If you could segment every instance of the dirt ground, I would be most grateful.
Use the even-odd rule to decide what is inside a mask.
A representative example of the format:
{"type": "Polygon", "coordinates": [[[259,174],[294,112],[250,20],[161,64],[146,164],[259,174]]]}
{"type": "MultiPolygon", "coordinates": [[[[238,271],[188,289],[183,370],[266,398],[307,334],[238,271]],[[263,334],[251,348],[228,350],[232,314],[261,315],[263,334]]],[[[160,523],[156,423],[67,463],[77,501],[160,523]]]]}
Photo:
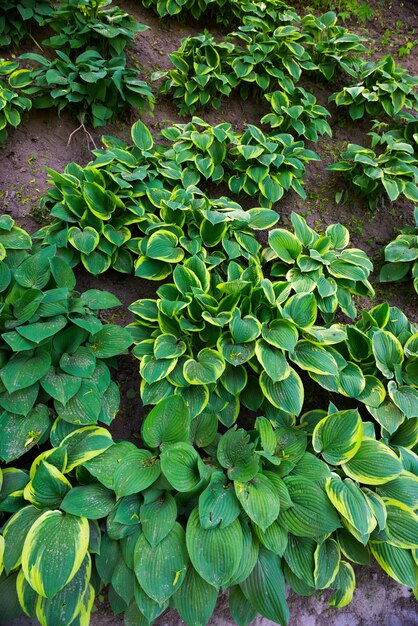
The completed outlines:
{"type": "MultiPolygon", "coordinates": [[[[326,138],[308,146],[320,154],[321,162],[309,164],[305,179],[306,201],[291,192],[274,206],[281,216],[280,225],[289,225],[292,210],[303,214],[311,226],[321,229],[334,222],[341,222],[350,229],[353,245],[364,249],[371,257],[378,272],[383,260],[382,248],[397,234],[397,229],[412,221],[412,203],[402,201],[386,205],[384,209],[370,211],[364,202],[351,195],[347,203],[336,205],[334,195],[345,186],[337,173],[326,171],[326,166],[338,159],[338,153],[347,142],[365,144],[370,125],[366,123],[352,123],[330,104],[333,139],[326,138]]],[[[45,165],[61,172],[70,160],[85,165],[90,159],[91,141],[81,129],[73,134],[79,124],[65,112],[58,117],[55,110],[41,111],[32,110],[18,129],[10,134],[5,148],[0,151],[0,212],[7,212],[32,233],[41,223],[39,200],[48,187],[45,165]]],[[[412,626],[418,624],[416,606],[410,592],[385,576],[376,566],[357,570],[358,586],[352,605],[338,611],[327,606],[325,593],[311,598],[299,598],[290,593],[291,626],[412,626]]],[[[119,0],[118,4],[141,22],[150,26],[150,30],[138,34],[134,46],[130,51],[131,63],[141,69],[144,78],[148,80],[153,71],[171,67],[167,54],[177,49],[183,36],[198,34],[208,27],[215,35],[222,36],[222,31],[203,21],[159,20],[154,13],[142,7],[140,0],[119,0]]],[[[390,52],[395,55],[406,41],[418,40],[418,1],[390,2],[386,0],[368,0],[375,15],[363,25],[354,23],[349,25],[370,39],[370,58],[376,58],[390,52]]],[[[120,414],[111,427],[115,438],[135,439],[143,413],[139,397],[138,364],[132,357],[124,357],[117,376],[122,388],[123,401],[120,414]]],[[[156,285],[111,271],[97,279],[79,270],[77,289],[100,288],[114,292],[126,306],[138,298],[152,296],[156,285]]],[[[244,101],[232,97],[224,102],[220,110],[199,111],[199,116],[212,123],[228,121],[237,129],[242,129],[247,122],[257,124],[268,108],[262,102],[244,101]]],[[[384,300],[403,309],[412,320],[418,321],[417,297],[411,285],[379,285],[376,280],[376,303],[384,300]]],[[[184,121],[168,98],[158,98],[153,116],[142,116],[154,133],[170,122],[184,121]]],[[[130,124],[138,117],[132,110],[116,123],[100,129],[89,129],[94,143],[99,147],[101,134],[129,137],[130,124]]],[[[90,623],[94,626],[115,626],[123,621],[120,616],[114,616],[104,607],[99,606],[90,623]]],[[[226,599],[222,597],[210,622],[211,626],[228,626],[232,624],[226,599]]],[[[326,104],[328,95],[338,89],[338,84],[306,83],[322,104],[326,104]]],[[[412,73],[418,75],[418,44],[408,56],[397,60],[412,73]]],[[[160,626],[179,626],[182,622],[170,611],[155,622],[160,626]]],[[[9,626],[29,626],[34,621],[22,618],[9,626]]],[[[130,319],[128,311],[120,311],[118,321],[127,323],[130,319]]],[[[253,624],[266,626],[272,623],[259,617],[253,624]]],[[[40,42],[46,35],[40,31],[35,37],[40,42]]],[[[300,2],[300,7],[307,6],[310,2],[300,2]]]]}

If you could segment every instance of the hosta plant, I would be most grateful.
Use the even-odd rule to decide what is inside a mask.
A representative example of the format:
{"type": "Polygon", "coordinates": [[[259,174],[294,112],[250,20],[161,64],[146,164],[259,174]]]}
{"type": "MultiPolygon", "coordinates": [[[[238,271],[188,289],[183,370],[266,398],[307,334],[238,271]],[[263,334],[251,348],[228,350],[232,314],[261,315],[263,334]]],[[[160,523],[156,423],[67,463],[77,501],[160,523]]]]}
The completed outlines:
{"type": "Polygon", "coordinates": [[[302,44],[303,37],[298,27],[291,24],[280,25],[271,32],[267,26],[256,21],[248,19],[245,24],[232,34],[240,42],[244,42],[245,48],[237,47],[235,57],[230,63],[236,75],[244,84],[240,91],[245,97],[250,89],[262,94],[276,86],[286,85],[289,80],[298,82],[303,70],[312,70],[316,68],[309,54],[302,44]]]}
{"type": "Polygon", "coordinates": [[[377,439],[356,409],[340,411],[332,404],[327,411],[310,411],[299,418],[286,418],[279,410],[256,418],[253,430],[232,428],[219,435],[208,420],[192,419],[180,395],[162,401],[147,416],[142,427],[143,447],[127,442],[114,442],[105,430],[95,427],[83,428],[67,433],[53,427],[54,448],[37,457],[29,473],[9,467],[3,473],[0,507],[9,518],[3,527],[0,596],[12,620],[20,609],[46,626],[57,624],[87,623],[94,595],[104,584],[109,585],[109,602],[116,613],[124,612],[126,623],[150,623],[171,604],[188,626],[207,623],[214,609],[220,589],[230,588],[230,615],[239,624],[255,618],[257,612],[283,626],[289,621],[285,582],[298,594],[311,595],[317,590],[333,589],[329,604],[340,608],[350,602],[356,584],[352,563],[366,564],[372,553],[383,569],[400,583],[414,588],[418,571],[414,559],[418,519],[414,512],[418,479],[410,470],[417,455],[399,444],[394,452],[384,441],[377,439]],[[45,549],[46,538],[53,542],[45,549]]]}
{"type": "MultiPolygon", "coordinates": [[[[380,134],[371,132],[371,149],[355,144],[348,144],[347,149],[341,152],[342,160],[327,167],[327,169],[342,173],[343,177],[353,185],[356,193],[366,199],[371,208],[376,208],[379,203],[384,204],[387,197],[392,203],[401,196],[418,203],[418,160],[414,152],[414,147],[405,141],[400,141],[388,133],[380,134]]],[[[344,198],[345,193],[337,195],[344,198]]]]}
{"type": "Polygon", "coordinates": [[[181,115],[192,114],[198,109],[208,104],[217,110],[220,106],[222,96],[228,96],[234,88],[238,85],[239,81],[228,64],[228,60],[234,55],[235,45],[231,42],[226,41],[216,42],[210,32],[206,31],[202,34],[194,37],[183,38],[179,49],[175,52],[168,55],[175,68],[166,72],[155,72],[152,77],[154,80],[164,78],[161,88],[163,94],[170,93],[178,106],[181,115]]]}
{"type": "Polygon", "coordinates": [[[171,16],[186,12],[196,19],[198,19],[204,14],[207,20],[216,19],[216,22],[226,25],[236,25],[244,21],[247,15],[256,16],[260,19],[271,24],[272,30],[276,27],[279,21],[289,21],[298,17],[296,13],[282,0],[272,0],[252,2],[248,0],[142,0],[144,7],[151,7],[157,12],[160,17],[171,16]]]}
{"type": "MultiPolygon", "coordinates": [[[[141,299],[130,306],[137,319],[129,328],[136,344],[133,353],[140,361],[142,399],[145,404],[155,404],[162,398],[173,393],[181,395],[188,402],[192,415],[213,414],[227,427],[235,423],[242,405],[253,410],[267,410],[272,406],[291,414],[299,414],[304,400],[304,387],[294,365],[313,374],[329,373],[341,380],[342,389],[347,385],[343,373],[349,362],[340,356],[335,360],[332,346],[345,340],[345,328],[335,325],[325,329],[317,324],[320,312],[330,323],[339,305],[345,311],[354,316],[355,310],[351,302],[351,292],[366,292],[371,264],[364,254],[354,249],[342,251],[346,244],[345,229],[338,225],[330,228],[325,237],[319,237],[294,215],[296,230],[303,241],[310,236],[312,257],[302,254],[302,243],[288,231],[272,230],[270,242],[288,267],[298,261],[305,271],[304,276],[296,267],[289,270],[288,275],[277,281],[261,268],[254,248],[248,267],[244,254],[220,265],[211,266],[195,256],[176,266],[173,272],[173,282],[158,287],[156,299],[141,299]],[[325,298],[320,295],[325,287],[329,288],[325,298]],[[310,258],[312,279],[307,275],[310,258]]],[[[345,395],[351,395],[348,386],[345,395]]]]}
{"type": "Polygon", "coordinates": [[[381,270],[379,278],[381,282],[391,282],[405,280],[412,277],[414,288],[418,294],[418,207],[414,209],[415,227],[406,227],[402,229],[400,234],[384,248],[385,262],[381,270]]]}
{"type": "MultiPolygon", "coordinates": [[[[109,600],[116,609],[125,610],[125,619],[153,621],[171,602],[187,625],[207,623],[214,609],[220,588],[230,588],[230,608],[233,619],[240,624],[243,610],[249,622],[258,613],[284,626],[290,617],[285,595],[285,581],[298,593],[309,595],[320,589],[333,588],[330,604],[339,608],[349,603],[355,587],[355,576],[351,563],[368,563],[371,551],[384,568],[403,584],[414,587],[417,569],[413,558],[418,520],[413,510],[418,480],[404,469],[400,454],[396,454],[383,442],[369,436],[357,410],[336,411],[335,407],[302,415],[300,422],[284,423],[279,411],[257,418],[254,430],[230,429],[218,436],[189,417],[181,398],[173,396],[160,403],[146,418],[142,431],[145,449],[137,450],[130,444],[115,444],[83,466],[108,489],[113,489],[121,500],[115,517],[121,523],[108,525],[107,533],[102,539],[102,553],[96,557],[97,570],[103,581],[110,584],[109,600]],[[124,499],[130,503],[130,512],[140,514],[123,523],[122,505],[124,499]],[[336,422],[339,430],[339,442],[334,438],[336,422]],[[134,471],[130,462],[135,459],[140,462],[134,471]],[[396,565],[398,558],[403,562],[403,568],[396,565]],[[410,490],[405,503],[404,489],[410,490]]],[[[79,514],[83,512],[83,501],[80,497],[72,511],[79,514]]]]}
{"type": "Polygon", "coordinates": [[[122,112],[129,106],[141,110],[153,108],[154,99],[151,89],[147,83],[139,79],[139,72],[126,66],[125,55],[115,56],[108,60],[95,50],[89,50],[80,54],[73,62],[63,51],[57,50],[55,59],[50,60],[43,56],[35,53],[28,53],[21,55],[21,59],[29,60],[39,64],[39,69],[18,70],[9,77],[10,84],[32,98],[35,107],[42,108],[57,107],[59,112],[68,107],[78,119],[92,123],[94,127],[104,125],[122,112]]]}
{"type": "Polygon", "coordinates": [[[414,148],[414,152],[417,157],[418,153],[418,115],[406,112],[398,118],[389,122],[383,122],[376,120],[372,126],[372,130],[383,138],[386,139],[392,138],[393,140],[400,141],[410,144],[414,148]]]}
{"type": "Polygon", "coordinates": [[[418,77],[411,76],[406,70],[396,65],[392,56],[388,55],[376,62],[359,63],[357,67],[352,70],[352,75],[358,82],[352,86],[344,87],[330,97],[330,101],[335,101],[336,105],[347,107],[349,115],[353,120],[361,119],[365,116],[380,117],[384,116],[395,117],[400,115],[406,109],[418,110],[418,95],[415,90],[418,83],[418,77]]]}
{"type": "MultiPolygon", "coordinates": [[[[96,275],[111,269],[130,274],[134,269],[137,276],[151,280],[162,280],[171,274],[178,263],[196,255],[211,267],[242,255],[248,259],[260,249],[254,231],[267,229],[275,224],[279,218],[278,214],[268,209],[256,208],[245,211],[236,203],[225,196],[212,201],[196,188],[191,187],[186,191],[182,189],[172,192],[150,187],[147,193],[149,200],[138,207],[121,208],[118,204],[108,218],[98,217],[89,202],[81,218],[74,211],[64,214],[62,210],[62,204],[57,202],[50,213],[60,218],[38,231],[34,236],[46,243],[59,246],[71,251],[71,264],[76,265],[81,261],[89,272],[96,275]]],[[[94,188],[85,180],[82,172],[73,196],[80,198],[80,207],[90,199],[91,194],[107,193],[108,197],[118,197],[110,191],[104,191],[97,182],[94,188]]],[[[65,181],[68,174],[61,175],[65,181]]]]}
{"type": "Polygon", "coordinates": [[[376,431],[393,446],[401,446],[411,450],[418,443],[418,352],[417,347],[418,327],[410,323],[404,314],[397,308],[384,303],[375,307],[369,312],[364,311],[360,320],[355,325],[346,327],[347,337],[346,342],[334,346],[336,351],[335,356],[338,360],[337,351],[345,360],[352,359],[345,371],[345,376],[339,378],[320,374],[310,373],[311,377],[322,386],[331,392],[339,393],[342,381],[349,396],[362,402],[375,422],[376,431]]]}
{"type": "Polygon", "coordinates": [[[58,9],[50,16],[45,21],[56,34],[44,41],[44,44],[60,50],[70,55],[73,50],[85,50],[92,47],[106,57],[117,56],[121,54],[126,46],[134,40],[135,33],[145,31],[148,27],[139,23],[130,15],[116,6],[111,6],[111,0],[61,0],[58,9]]]}
{"type": "Polygon", "coordinates": [[[227,157],[229,145],[237,143],[237,134],[233,132],[231,124],[223,123],[213,126],[194,116],[189,124],[176,124],[162,130],[161,134],[165,139],[169,140],[171,144],[170,148],[163,153],[163,168],[167,167],[165,161],[173,162],[181,168],[181,179],[185,188],[191,184],[198,185],[201,179],[221,182],[225,176],[225,161],[227,157]]]}
{"type": "Polygon", "coordinates": [[[94,563],[94,557],[101,552],[101,531],[97,520],[108,516],[116,505],[116,495],[91,477],[89,482],[87,472],[81,477],[82,463],[93,458],[112,446],[113,442],[107,430],[94,426],[77,427],[68,423],[65,428],[59,421],[53,424],[51,439],[56,447],[42,452],[34,461],[29,471],[8,467],[0,471],[3,482],[0,492],[0,511],[9,518],[2,522],[3,555],[0,559],[0,571],[5,569],[0,579],[0,600],[2,608],[0,623],[6,624],[24,612],[44,626],[68,625],[87,625],[90,621],[90,614],[96,594],[101,587],[94,563]]]}
{"type": "Polygon", "coordinates": [[[271,106],[271,112],[261,119],[261,123],[269,124],[273,129],[277,129],[281,132],[288,132],[293,133],[298,137],[303,137],[310,141],[318,142],[318,136],[326,134],[331,137],[332,133],[331,128],[326,118],[330,116],[329,111],[324,107],[318,104],[314,95],[303,88],[293,86],[290,91],[278,90],[264,96],[271,106]]]}
{"type": "Polygon", "coordinates": [[[4,47],[18,44],[28,32],[30,33],[34,24],[40,24],[47,16],[51,15],[54,9],[52,3],[48,0],[2,0],[0,8],[0,46],[4,47]]]}
{"type": "Polygon", "coordinates": [[[201,35],[183,39],[180,48],[169,56],[176,69],[163,72],[154,72],[153,79],[164,78],[160,91],[165,94],[170,93],[178,105],[180,114],[193,113],[199,108],[209,104],[215,108],[220,108],[222,96],[229,96],[233,89],[238,89],[242,98],[258,97],[280,85],[291,91],[293,82],[299,80],[302,70],[311,70],[316,68],[300,41],[302,37],[299,29],[289,24],[277,27],[272,34],[258,21],[249,17],[245,25],[241,26],[225,40],[218,43],[207,30],[201,35]]]}
{"type": "MultiPolygon", "coordinates": [[[[100,274],[110,268],[129,274],[134,268],[137,276],[153,280],[162,280],[170,274],[177,263],[196,254],[211,266],[243,254],[248,258],[251,252],[259,250],[254,231],[267,229],[275,224],[279,217],[274,211],[257,207],[246,212],[235,202],[225,197],[212,200],[196,187],[190,186],[199,170],[189,166],[179,157],[176,163],[175,143],[172,151],[154,149],[152,136],[144,124],[139,120],[132,128],[133,148],[123,149],[122,141],[102,151],[96,151],[97,159],[85,168],[70,163],[63,174],[48,169],[53,186],[43,200],[42,209],[56,219],[36,233],[35,237],[49,244],[67,248],[72,251],[71,265],[75,265],[81,261],[86,269],[93,274],[100,274]]],[[[210,138],[214,132],[222,139],[226,129],[207,127],[207,132],[191,134],[210,138]]],[[[223,144],[212,136],[215,143],[214,159],[223,144]]],[[[167,137],[173,131],[177,134],[177,127],[167,128],[167,137]]],[[[196,153],[196,164],[203,169],[196,153]]],[[[193,152],[186,150],[190,162],[193,152]]]]}
{"type": "Polygon", "coordinates": [[[355,248],[348,248],[350,241],[349,231],[340,224],[329,225],[322,237],[308,226],[305,219],[293,212],[291,217],[294,233],[283,229],[274,229],[269,234],[269,247],[263,250],[263,260],[267,263],[271,262],[270,275],[289,283],[295,292],[314,293],[320,314],[326,322],[331,321],[339,307],[349,318],[355,318],[357,312],[352,297],[354,295],[374,297],[374,290],[368,280],[374,265],[362,250],[355,248]]]}
{"type": "Polygon", "coordinates": [[[337,15],[331,11],[317,17],[311,14],[307,15],[302,18],[300,27],[304,35],[304,42],[318,71],[328,80],[332,78],[338,68],[351,72],[354,63],[360,60],[367,50],[363,43],[366,39],[337,24],[337,15]]]}
{"type": "Polygon", "coordinates": [[[313,160],[319,160],[319,156],[314,151],[304,148],[304,141],[295,141],[292,135],[286,133],[276,134],[266,134],[253,125],[248,124],[245,133],[238,138],[237,143],[229,151],[228,167],[232,175],[229,177],[228,184],[231,191],[236,194],[244,193],[252,197],[258,195],[258,200],[261,206],[270,207],[282,197],[286,191],[293,190],[303,198],[307,197],[302,185],[302,178],[305,172],[305,164],[313,160]]]}
{"type": "MultiPolygon", "coordinates": [[[[29,98],[20,96],[19,94],[10,88],[5,78],[0,79],[0,145],[4,144],[8,135],[8,126],[16,128],[21,122],[23,112],[30,110],[32,103],[29,98]]],[[[5,77],[14,72],[19,66],[18,62],[7,61],[0,58],[0,76],[5,77]]]]}
{"type": "Polygon", "coordinates": [[[109,425],[119,409],[119,389],[111,379],[109,365],[115,365],[113,358],[124,351],[131,343],[130,334],[115,324],[103,324],[96,311],[121,305],[119,300],[111,294],[93,289],[80,294],[74,291],[75,277],[68,264],[66,255],[58,255],[56,246],[33,247],[30,236],[16,225],[8,215],[0,217],[0,248],[2,259],[0,263],[1,339],[0,406],[2,410],[0,417],[0,459],[7,462],[17,458],[48,437],[51,426],[51,416],[57,413],[64,426],[94,424],[100,421],[109,425]]]}

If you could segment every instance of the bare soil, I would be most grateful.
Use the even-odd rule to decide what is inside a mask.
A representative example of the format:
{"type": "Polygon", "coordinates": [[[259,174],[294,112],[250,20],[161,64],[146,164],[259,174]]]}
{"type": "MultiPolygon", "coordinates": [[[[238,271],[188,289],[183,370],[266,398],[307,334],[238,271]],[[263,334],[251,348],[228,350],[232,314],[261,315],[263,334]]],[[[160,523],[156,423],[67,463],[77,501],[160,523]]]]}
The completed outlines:
{"type": "MultiPolygon", "coordinates": [[[[7,212],[32,233],[39,228],[42,218],[38,202],[48,188],[45,166],[62,171],[70,160],[83,165],[90,161],[93,143],[99,147],[101,134],[128,138],[130,126],[138,116],[133,110],[111,125],[98,129],[89,129],[90,137],[81,129],[75,132],[79,123],[64,111],[59,118],[55,110],[40,111],[32,110],[18,129],[10,134],[7,144],[0,152],[0,212],[7,212]]],[[[352,195],[345,204],[335,204],[335,193],[343,188],[344,184],[337,174],[326,170],[327,165],[337,160],[339,152],[347,142],[365,144],[370,127],[368,123],[353,123],[331,104],[333,139],[326,138],[308,146],[319,153],[322,161],[310,164],[305,179],[307,201],[294,194],[287,194],[275,207],[284,225],[289,225],[291,212],[296,211],[305,216],[310,225],[320,229],[339,221],[350,229],[353,245],[363,249],[370,255],[378,272],[383,260],[383,248],[405,224],[412,223],[412,203],[402,201],[387,205],[382,209],[370,211],[364,202],[352,195]]],[[[341,610],[331,609],[326,603],[327,593],[322,593],[310,598],[298,597],[290,592],[291,626],[411,626],[418,625],[416,605],[410,592],[385,576],[377,566],[357,570],[358,587],[352,604],[341,610]]],[[[160,20],[152,11],[143,8],[139,0],[120,0],[118,4],[141,22],[150,26],[150,30],[138,35],[130,51],[131,63],[142,71],[143,77],[148,80],[153,71],[171,67],[167,54],[177,49],[183,37],[200,33],[206,27],[218,37],[226,33],[213,24],[181,19],[160,20]]],[[[362,26],[354,22],[349,26],[370,38],[370,59],[389,53],[396,55],[405,42],[418,40],[418,2],[414,0],[394,1],[368,0],[376,14],[362,26]]],[[[117,376],[122,392],[122,409],[111,429],[115,438],[137,439],[144,410],[139,399],[139,379],[137,362],[131,357],[123,357],[117,376]]],[[[110,271],[97,279],[79,269],[78,274],[78,289],[99,288],[111,291],[119,297],[124,306],[116,315],[119,322],[128,323],[131,319],[126,307],[138,298],[153,296],[155,284],[110,271]]],[[[212,109],[199,112],[199,116],[212,123],[228,121],[237,129],[242,129],[247,122],[257,124],[267,109],[264,103],[230,97],[218,112],[212,109]]],[[[381,286],[376,282],[376,304],[384,300],[403,309],[412,320],[418,321],[417,296],[410,284],[381,286]]],[[[169,99],[159,97],[153,114],[141,117],[155,134],[169,122],[183,121],[169,99]]],[[[99,604],[91,622],[93,626],[115,626],[123,622],[121,616],[113,616],[107,606],[99,604]]],[[[209,626],[229,626],[232,622],[228,609],[227,599],[222,596],[209,626]]],[[[307,84],[321,103],[326,104],[328,96],[338,88],[338,83],[328,84],[319,82],[307,84]]],[[[413,74],[418,74],[418,46],[398,61],[413,74]]],[[[183,623],[171,609],[155,623],[161,626],[178,626],[183,623]]],[[[34,621],[21,618],[9,626],[30,626],[34,621]]],[[[253,622],[259,626],[269,626],[272,622],[260,617],[253,622]]],[[[41,30],[34,35],[40,42],[46,35],[41,30]]],[[[305,11],[310,2],[300,2],[300,9],[305,11]]],[[[26,41],[26,52],[32,44],[26,41]]],[[[244,207],[250,204],[243,200],[244,207]]]]}

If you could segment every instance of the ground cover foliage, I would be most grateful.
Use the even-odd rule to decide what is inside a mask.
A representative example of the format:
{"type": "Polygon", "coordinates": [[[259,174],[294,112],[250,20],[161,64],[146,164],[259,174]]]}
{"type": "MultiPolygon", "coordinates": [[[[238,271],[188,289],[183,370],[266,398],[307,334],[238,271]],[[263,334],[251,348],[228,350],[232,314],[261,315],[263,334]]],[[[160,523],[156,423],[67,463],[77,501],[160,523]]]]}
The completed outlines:
{"type": "MultiPolygon", "coordinates": [[[[239,626],[247,626],[258,613],[279,624],[287,624],[286,584],[303,597],[328,589],[330,604],[338,608],[350,603],[356,587],[353,565],[366,565],[372,557],[396,581],[417,591],[418,483],[418,329],[400,310],[385,303],[357,311],[358,297],[375,295],[370,279],[373,265],[363,250],[351,247],[349,230],[337,223],[319,233],[295,212],[289,229],[279,227],[274,204],[291,189],[304,198],[304,169],[319,156],[304,143],[331,134],[326,107],[318,105],[314,95],[296,84],[304,73],[324,82],[341,75],[347,83],[330,98],[354,120],[366,117],[373,123],[370,148],[351,144],[330,169],[342,172],[374,207],[402,196],[417,201],[416,80],[387,57],[375,63],[361,61],[365,41],[338,24],[334,13],[301,16],[283,3],[143,1],[160,15],[214,16],[233,32],[220,42],[209,33],[187,38],[170,57],[174,68],[154,77],[163,80],[161,88],[189,117],[205,105],[217,107],[234,89],[243,98],[267,98],[271,112],[238,134],[227,121],[214,126],[195,116],[185,123],[167,124],[156,138],[141,120],[133,123],[130,142],[107,136],[86,167],[70,162],[64,172],[49,170],[51,186],[40,205],[50,222],[31,236],[6,215],[0,216],[0,407],[0,622],[6,624],[22,612],[46,626],[88,625],[95,598],[106,587],[112,611],[123,614],[126,626],[150,624],[171,605],[188,625],[208,623],[220,592],[228,588],[231,616],[239,626]],[[104,319],[107,309],[121,305],[113,294],[92,289],[78,294],[73,269],[80,265],[94,276],[112,269],[159,283],[154,297],[138,299],[129,308],[135,319],[125,328],[104,319]],[[132,354],[139,362],[141,403],[150,408],[141,426],[139,443],[114,439],[109,428],[119,409],[119,390],[111,375],[119,357],[133,345],[132,354]]],[[[28,54],[20,59],[40,63],[40,71],[3,61],[0,97],[3,130],[20,122],[20,110],[32,106],[85,107],[82,123],[102,124],[119,111],[119,98],[127,88],[125,46],[145,28],[109,2],[64,0],[52,15],[46,2],[38,5],[54,34],[44,44],[57,49],[56,58],[28,54]],[[97,87],[112,63],[115,98],[97,87]]],[[[381,280],[416,279],[417,233],[408,229],[386,248],[381,280]]],[[[6,43],[19,42],[33,21],[40,22],[36,3],[21,2],[11,18],[8,6],[1,10],[0,30],[6,43]]],[[[151,89],[133,76],[135,98],[126,101],[136,107],[154,102],[151,89]]]]}

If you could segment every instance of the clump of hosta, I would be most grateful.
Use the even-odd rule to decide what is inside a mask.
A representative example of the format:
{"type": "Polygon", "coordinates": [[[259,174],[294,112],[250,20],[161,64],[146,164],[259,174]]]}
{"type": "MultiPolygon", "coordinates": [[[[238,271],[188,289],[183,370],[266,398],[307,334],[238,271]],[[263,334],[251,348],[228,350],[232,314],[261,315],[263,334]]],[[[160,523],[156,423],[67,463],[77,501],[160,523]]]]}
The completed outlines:
{"type": "MultiPolygon", "coordinates": [[[[341,172],[345,179],[352,184],[356,194],[365,198],[370,208],[375,208],[380,204],[384,205],[387,198],[392,202],[403,196],[407,199],[418,203],[418,161],[414,146],[404,140],[397,134],[389,131],[382,134],[374,132],[367,133],[371,136],[371,147],[367,148],[356,144],[348,144],[346,149],[341,152],[342,160],[327,167],[327,169],[334,171],[341,172]]],[[[338,200],[345,197],[348,193],[344,191],[336,195],[338,200]]]]}
{"type": "Polygon", "coordinates": [[[54,9],[53,4],[48,0],[2,0],[0,8],[0,47],[9,47],[13,45],[18,45],[25,36],[30,33],[33,27],[42,23],[45,19],[53,13],[54,9]]]}
{"type": "Polygon", "coordinates": [[[318,136],[326,134],[331,137],[332,133],[331,128],[326,118],[331,115],[326,108],[318,104],[314,95],[303,88],[290,85],[287,91],[283,88],[265,96],[271,107],[271,112],[262,118],[260,122],[268,124],[274,129],[278,129],[282,132],[288,132],[296,134],[297,137],[302,136],[311,141],[318,141],[318,136]]]}
{"type": "Polygon", "coordinates": [[[331,589],[330,605],[341,608],[351,601],[355,587],[353,564],[367,564],[372,553],[382,568],[400,583],[413,588],[418,578],[414,555],[417,545],[418,518],[415,512],[418,480],[411,470],[418,457],[407,447],[390,448],[361,417],[356,408],[340,411],[332,404],[327,411],[311,410],[297,418],[274,409],[256,418],[254,431],[235,427],[219,433],[205,416],[193,418],[180,394],[162,400],[146,417],[142,426],[142,448],[128,442],[114,442],[106,430],[93,426],[62,432],[59,424],[54,424],[51,439],[55,448],[38,456],[29,472],[10,468],[4,472],[0,496],[0,509],[9,517],[0,536],[0,568],[6,570],[0,581],[0,598],[10,621],[22,611],[46,626],[88,620],[95,594],[104,585],[109,585],[109,602],[116,613],[124,612],[126,623],[151,623],[171,604],[188,626],[208,623],[221,589],[230,589],[230,613],[237,625],[254,619],[258,613],[283,626],[289,621],[285,582],[298,594],[309,595],[324,589],[331,589]],[[52,550],[45,550],[46,537],[52,550]]]}
{"type": "MultiPolygon", "coordinates": [[[[97,159],[84,168],[71,162],[63,174],[48,169],[54,185],[43,199],[42,208],[55,219],[36,233],[33,237],[66,250],[73,266],[81,262],[88,271],[96,275],[112,269],[151,280],[162,280],[171,274],[177,263],[196,255],[212,266],[242,254],[247,257],[257,253],[258,247],[255,232],[274,226],[280,217],[275,211],[258,207],[244,211],[239,204],[226,197],[211,199],[194,185],[199,179],[199,170],[206,174],[201,161],[207,161],[209,157],[199,155],[200,146],[211,139],[215,151],[224,145],[228,130],[215,127],[201,133],[192,130],[185,133],[184,141],[176,140],[178,128],[172,126],[164,134],[174,142],[171,150],[153,149],[153,140],[147,127],[140,120],[132,128],[133,148],[116,141],[103,151],[97,151],[97,159]],[[192,163],[191,152],[187,145],[189,136],[198,142],[192,163]],[[191,163],[185,164],[186,155],[191,163]]],[[[212,171],[219,166],[215,155],[212,171]]]]}
{"type": "Polygon", "coordinates": [[[388,116],[392,118],[402,116],[407,109],[418,111],[418,96],[416,92],[416,87],[418,83],[418,77],[410,75],[407,70],[396,65],[394,59],[390,54],[375,62],[360,62],[354,65],[350,72],[359,81],[355,84],[345,87],[330,96],[330,101],[335,101],[336,105],[347,107],[349,115],[352,120],[361,119],[365,116],[382,117],[388,116]]]}
{"type": "MultiPolygon", "coordinates": [[[[0,146],[5,143],[8,135],[8,127],[16,128],[22,122],[22,116],[24,112],[30,110],[32,103],[29,98],[21,96],[17,92],[10,88],[9,84],[3,78],[0,82],[0,146]]],[[[18,68],[19,63],[0,59],[0,76],[5,77],[9,75],[18,68]]]]}
{"type": "Polygon", "coordinates": [[[379,278],[381,282],[393,282],[412,278],[414,289],[418,294],[418,207],[414,209],[415,227],[407,227],[403,228],[398,236],[385,247],[384,251],[386,263],[382,267],[379,278]]]}
{"type": "Polygon", "coordinates": [[[1,305],[0,322],[1,339],[0,344],[1,365],[0,378],[0,459],[7,462],[19,457],[36,445],[47,440],[51,426],[51,416],[58,414],[64,427],[101,423],[110,424],[119,409],[119,389],[111,379],[109,365],[114,364],[112,358],[125,351],[131,343],[130,335],[125,329],[113,324],[105,324],[98,316],[98,310],[112,308],[121,304],[113,294],[92,289],[80,294],[75,291],[75,277],[64,255],[58,255],[56,246],[33,246],[30,236],[15,224],[11,217],[4,215],[0,217],[0,301],[1,305]]]}
{"type": "Polygon", "coordinates": [[[304,42],[318,71],[329,81],[338,69],[342,69],[352,74],[354,64],[358,63],[367,50],[363,43],[368,40],[337,24],[337,16],[335,12],[330,11],[318,17],[311,14],[305,15],[301,21],[301,29],[304,36],[304,42]]]}
{"type": "Polygon", "coordinates": [[[306,224],[305,219],[293,212],[291,217],[294,233],[284,229],[274,229],[269,234],[269,247],[263,250],[263,261],[271,263],[270,270],[271,276],[288,282],[293,290],[298,293],[305,292],[314,294],[320,312],[325,321],[331,321],[339,307],[349,318],[356,318],[356,309],[351,295],[374,296],[374,291],[369,281],[370,273],[373,269],[372,262],[362,250],[355,248],[348,248],[350,241],[349,230],[340,224],[329,225],[322,237],[306,224]]]}
{"type": "MultiPolygon", "coordinates": [[[[264,255],[266,260],[275,256],[277,252],[285,259],[280,265],[295,265],[281,281],[274,278],[279,268],[273,264],[270,275],[261,265],[258,244],[249,257],[245,255],[247,239],[242,242],[243,249],[234,259],[213,265],[196,255],[177,265],[173,272],[173,282],[158,287],[156,299],[141,299],[129,307],[137,319],[129,327],[136,345],[133,353],[140,361],[142,399],[145,404],[153,404],[173,393],[180,394],[187,402],[193,415],[212,414],[227,427],[235,423],[242,405],[253,410],[265,410],[272,405],[290,414],[299,414],[304,400],[304,388],[299,374],[300,368],[314,375],[326,374],[341,381],[348,363],[332,346],[346,340],[346,329],[340,325],[319,326],[319,319],[327,303],[318,288],[329,288],[328,297],[333,305],[325,309],[330,322],[338,307],[352,313],[351,293],[364,286],[367,257],[361,251],[349,250],[338,259],[339,251],[347,243],[345,229],[341,226],[330,227],[328,235],[320,237],[306,225],[305,221],[293,215],[296,231],[301,239],[311,238],[312,255],[302,254],[302,245],[297,237],[288,231],[271,230],[270,243],[276,247],[264,255]],[[342,272],[357,271],[351,280],[341,277],[342,272]],[[308,274],[305,278],[298,272],[297,261],[308,274]],[[335,266],[336,277],[329,271],[335,266]],[[306,266],[311,258],[311,267],[306,266]],[[360,286],[356,287],[356,276],[360,286]]],[[[350,395],[349,384],[342,383],[345,395],[350,395]]]]}

